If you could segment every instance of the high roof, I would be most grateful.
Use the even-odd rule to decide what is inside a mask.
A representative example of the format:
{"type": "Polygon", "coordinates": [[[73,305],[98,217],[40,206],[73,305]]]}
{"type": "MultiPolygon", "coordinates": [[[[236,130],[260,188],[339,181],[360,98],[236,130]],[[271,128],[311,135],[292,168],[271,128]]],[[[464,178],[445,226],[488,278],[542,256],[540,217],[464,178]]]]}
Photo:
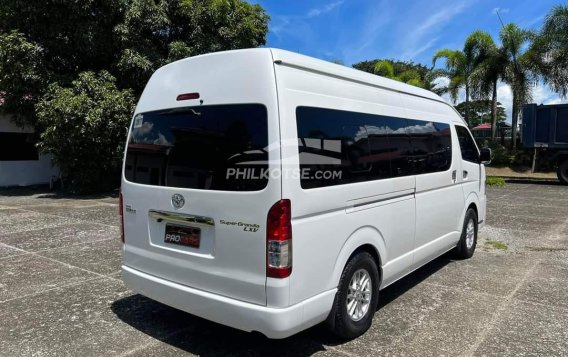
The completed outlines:
{"type": "Polygon", "coordinates": [[[400,82],[345,66],[303,55],[279,49],[271,48],[274,61],[281,64],[306,70],[324,74],[339,78],[373,86],[421,97],[447,104],[440,96],[430,91],[400,82]]]}

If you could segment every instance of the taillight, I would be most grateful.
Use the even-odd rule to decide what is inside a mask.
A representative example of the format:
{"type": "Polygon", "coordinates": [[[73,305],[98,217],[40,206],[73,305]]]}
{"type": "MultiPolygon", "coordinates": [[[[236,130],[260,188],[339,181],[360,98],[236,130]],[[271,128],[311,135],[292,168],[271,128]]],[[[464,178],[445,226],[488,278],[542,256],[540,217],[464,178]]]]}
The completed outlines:
{"type": "Polygon", "coordinates": [[[119,197],[119,209],[120,221],[121,227],[120,225],[121,240],[124,244],[125,239],[124,230],[124,224],[123,198],[122,192],[120,192],[119,197]]]}
{"type": "Polygon", "coordinates": [[[277,202],[269,209],[267,220],[267,277],[278,278],[285,278],[291,275],[292,267],[292,238],[291,215],[291,203],[289,199],[285,199],[277,202]]]}

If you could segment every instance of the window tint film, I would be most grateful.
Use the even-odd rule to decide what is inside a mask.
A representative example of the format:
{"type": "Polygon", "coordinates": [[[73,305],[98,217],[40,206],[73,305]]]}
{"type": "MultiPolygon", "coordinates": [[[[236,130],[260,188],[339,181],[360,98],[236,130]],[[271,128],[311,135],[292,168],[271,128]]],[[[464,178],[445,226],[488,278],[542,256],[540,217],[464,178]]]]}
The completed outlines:
{"type": "Polygon", "coordinates": [[[296,112],[299,143],[301,186],[305,188],[328,186],[432,172],[448,170],[451,165],[451,137],[450,126],[446,124],[360,113],[309,107],[298,107],[296,112]]]}
{"type": "Polygon", "coordinates": [[[469,130],[465,127],[456,125],[456,130],[459,142],[461,153],[462,159],[470,162],[479,163],[479,153],[476,145],[474,140],[470,134],[469,130]]]}
{"type": "Polygon", "coordinates": [[[229,105],[188,107],[149,112],[136,115],[133,121],[127,152],[125,167],[125,176],[128,181],[149,185],[214,190],[243,191],[260,190],[266,186],[269,177],[260,174],[268,169],[268,154],[266,150],[268,143],[267,112],[264,106],[255,104],[229,105]],[[251,176],[252,169],[256,174],[251,176]]]}
{"type": "Polygon", "coordinates": [[[381,118],[374,118],[370,115],[366,114],[308,107],[297,107],[298,144],[300,160],[301,184],[303,188],[310,188],[343,184],[389,177],[390,173],[390,164],[386,154],[386,145],[382,144],[376,131],[368,132],[374,128],[370,124],[382,125],[381,118]]]}
{"type": "Polygon", "coordinates": [[[410,125],[407,127],[407,131],[410,135],[413,149],[413,159],[416,174],[420,174],[444,171],[448,170],[451,165],[451,132],[449,124],[430,122],[432,121],[409,120],[410,125]]]}
{"type": "Polygon", "coordinates": [[[408,132],[409,122],[408,120],[400,118],[384,117],[384,130],[386,133],[388,140],[383,140],[388,143],[388,155],[391,165],[391,175],[394,177],[401,176],[405,176],[413,174],[414,168],[412,146],[411,141],[411,137],[408,132]]]}

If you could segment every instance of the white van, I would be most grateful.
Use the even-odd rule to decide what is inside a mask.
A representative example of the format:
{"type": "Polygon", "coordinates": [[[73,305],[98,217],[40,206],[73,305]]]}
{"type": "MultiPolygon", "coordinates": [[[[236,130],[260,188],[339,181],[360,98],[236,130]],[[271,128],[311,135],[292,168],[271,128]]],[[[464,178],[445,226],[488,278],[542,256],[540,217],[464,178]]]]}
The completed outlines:
{"type": "Polygon", "coordinates": [[[485,150],[480,153],[463,120],[453,108],[432,92],[335,64],[276,49],[248,49],[192,57],[161,67],[150,79],[135,110],[125,153],[121,195],[124,245],[122,275],[127,287],[155,300],[210,320],[246,331],[257,331],[271,338],[284,338],[325,320],[336,335],[349,339],[362,334],[370,327],[381,290],[452,248],[461,259],[471,257],[476,246],[477,232],[486,218],[485,167],[491,153],[485,150]]]}

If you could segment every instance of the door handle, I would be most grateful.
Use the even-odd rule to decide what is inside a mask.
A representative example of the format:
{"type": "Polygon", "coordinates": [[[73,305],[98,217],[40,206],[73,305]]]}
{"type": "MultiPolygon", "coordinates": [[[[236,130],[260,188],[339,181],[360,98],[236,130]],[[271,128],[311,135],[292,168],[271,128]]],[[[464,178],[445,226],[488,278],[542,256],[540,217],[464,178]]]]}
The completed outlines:
{"type": "Polygon", "coordinates": [[[463,178],[464,180],[468,178],[468,171],[464,170],[463,173],[463,178]]]}
{"type": "Polygon", "coordinates": [[[453,170],[452,173],[452,181],[454,181],[455,183],[457,176],[457,170],[453,170]]]}

